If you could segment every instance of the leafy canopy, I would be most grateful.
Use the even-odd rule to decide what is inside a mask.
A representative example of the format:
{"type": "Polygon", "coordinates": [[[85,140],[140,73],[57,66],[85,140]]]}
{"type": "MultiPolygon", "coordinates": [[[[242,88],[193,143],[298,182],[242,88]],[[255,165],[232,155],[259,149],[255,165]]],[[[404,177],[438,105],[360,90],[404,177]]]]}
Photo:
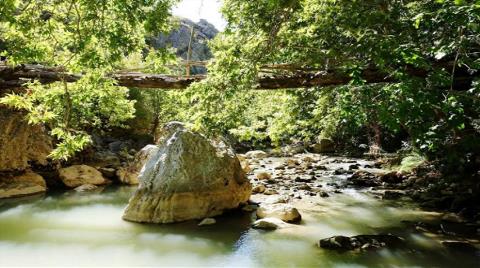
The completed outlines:
{"type": "MultiPolygon", "coordinates": [[[[407,132],[412,145],[419,150],[432,156],[456,155],[467,158],[480,151],[479,144],[480,85],[477,77],[480,66],[480,2],[463,0],[355,0],[351,1],[327,0],[260,0],[256,1],[224,0],[223,12],[228,22],[227,29],[212,42],[215,60],[210,66],[208,80],[191,87],[193,116],[198,126],[225,132],[235,128],[235,134],[251,137],[253,122],[248,107],[255,105],[249,92],[255,84],[255,77],[264,74],[262,67],[267,64],[287,64],[294,67],[290,70],[277,70],[274,74],[287,75],[296,74],[302,68],[317,71],[337,70],[350,75],[352,80],[350,85],[329,90],[315,89],[324,92],[305,98],[308,94],[295,91],[273,94],[292,94],[297,101],[286,116],[273,114],[259,133],[266,130],[269,138],[277,139],[282,131],[289,136],[293,128],[299,128],[299,138],[309,141],[316,136],[345,137],[342,133],[354,135],[362,128],[383,130],[395,133],[407,132]],[[366,85],[361,76],[362,70],[375,69],[399,81],[391,84],[366,85]],[[464,83],[453,83],[461,75],[471,77],[464,83]],[[421,75],[416,74],[411,70],[421,70],[421,75]],[[281,127],[274,122],[283,122],[281,127]],[[276,129],[274,134],[268,129],[276,129]]],[[[264,98],[263,106],[276,105],[268,98],[264,98]]]]}
{"type": "Polygon", "coordinates": [[[167,30],[169,26],[170,10],[175,0],[9,0],[0,2],[0,27],[1,55],[7,58],[8,64],[35,63],[61,67],[67,72],[83,73],[84,77],[76,83],[57,82],[46,86],[36,83],[29,84],[27,94],[10,94],[0,100],[0,103],[27,110],[29,123],[45,123],[50,127],[52,135],[58,139],[58,145],[51,155],[55,159],[66,159],[90,142],[88,132],[94,128],[103,129],[122,126],[122,122],[134,116],[134,102],[127,100],[129,90],[116,86],[111,79],[105,78],[105,74],[122,68],[125,57],[142,51],[145,47],[145,35],[153,31],[157,32],[167,30]]]}

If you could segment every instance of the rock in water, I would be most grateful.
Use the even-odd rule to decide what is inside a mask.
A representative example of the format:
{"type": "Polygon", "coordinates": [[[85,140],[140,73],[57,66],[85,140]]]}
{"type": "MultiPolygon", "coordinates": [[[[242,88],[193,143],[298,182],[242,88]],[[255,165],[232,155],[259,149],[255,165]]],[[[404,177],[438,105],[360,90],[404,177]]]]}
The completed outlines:
{"type": "Polygon", "coordinates": [[[121,183],[131,185],[135,185],[139,183],[138,178],[141,171],[145,164],[151,156],[158,152],[158,147],[154,145],[147,145],[135,155],[135,159],[125,167],[119,169],[116,174],[118,177],[121,183]]]}
{"type": "Polygon", "coordinates": [[[202,220],[202,221],[197,225],[200,226],[212,225],[216,223],[216,220],[213,218],[206,218],[202,220]]]}
{"type": "Polygon", "coordinates": [[[389,234],[382,234],[378,235],[359,235],[350,237],[342,236],[335,236],[328,238],[323,239],[319,241],[318,246],[322,248],[342,251],[355,250],[359,249],[363,251],[376,250],[386,247],[389,248],[403,248],[406,246],[405,241],[403,238],[389,234]]]}
{"type": "Polygon", "coordinates": [[[77,192],[88,192],[95,191],[99,190],[99,187],[95,185],[91,184],[86,184],[79,186],[74,189],[77,192]]]}
{"type": "Polygon", "coordinates": [[[253,150],[255,151],[250,151],[245,154],[246,157],[252,159],[263,159],[268,157],[268,154],[266,152],[259,150],[253,150]]]}
{"type": "Polygon", "coordinates": [[[71,188],[75,188],[82,185],[87,184],[98,185],[107,184],[108,182],[103,176],[101,172],[92,167],[85,165],[74,165],[69,167],[60,169],[59,174],[60,179],[67,187],[71,188]]]}
{"type": "Polygon", "coordinates": [[[46,184],[43,178],[38,174],[29,171],[23,174],[12,178],[0,176],[0,198],[9,198],[37,194],[46,192],[46,184]]]}
{"type": "Polygon", "coordinates": [[[263,218],[265,219],[261,219],[254,222],[252,226],[253,228],[258,229],[273,230],[286,227],[288,226],[288,224],[279,219],[275,218],[263,218]]]}
{"type": "Polygon", "coordinates": [[[256,213],[257,217],[261,219],[264,218],[276,218],[289,223],[296,223],[301,221],[301,216],[297,209],[287,204],[275,203],[277,204],[261,204],[256,213]]]}
{"type": "Polygon", "coordinates": [[[180,123],[172,123],[166,125],[165,137],[159,146],[158,151],[148,160],[139,177],[140,185],[130,200],[122,219],[137,222],[162,223],[169,223],[197,219],[202,219],[219,215],[225,210],[237,208],[241,204],[247,202],[251,194],[251,185],[247,179],[233,150],[222,142],[215,143],[201,135],[185,129],[180,123]]]}

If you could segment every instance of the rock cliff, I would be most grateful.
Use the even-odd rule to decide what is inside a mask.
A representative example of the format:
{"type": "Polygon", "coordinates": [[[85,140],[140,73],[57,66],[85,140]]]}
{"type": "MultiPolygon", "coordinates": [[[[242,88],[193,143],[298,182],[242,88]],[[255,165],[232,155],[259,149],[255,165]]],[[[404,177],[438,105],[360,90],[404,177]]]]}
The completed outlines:
{"type": "MultiPolygon", "coordinates": [[[[176,55],[184,59],[187,59],[188,49],[191,33],[191,27],[194,27],[194,35],[192,41],[192,60],[197,61],[203,61],[208,60],[213,56],[207,44],[208,41],[212,39],[218,34],[218,30],[206,20],[202,19],[197,23],[187,19],[182,18],[179,22],[179,26],[171,31],[168,35],[160,34],[147,40],[149,44],[155,48],[162,48],[171,47],[176,48],[176,55]]],[[[201,67],[193,67],[192,71],[194,74],[205,73],[205,68],[201,67]]]]}
{"type": "Polygon", "coordinates": [[[0,172],[16,170],[25,170],[33,164],[47,165],[47,157],[50,153],[52,149],[52,143],[51,139],[48,135],[43,126],[38,125],[36,126],[29,125],[25,118],[24,113],[10,109],[0,105],[0,172]]]}

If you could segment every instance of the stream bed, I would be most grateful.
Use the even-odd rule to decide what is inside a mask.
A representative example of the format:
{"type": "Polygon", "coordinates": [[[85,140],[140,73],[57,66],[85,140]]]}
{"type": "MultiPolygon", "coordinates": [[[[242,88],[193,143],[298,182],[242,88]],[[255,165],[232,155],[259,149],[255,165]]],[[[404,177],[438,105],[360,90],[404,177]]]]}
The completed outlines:
{"type": "MultiPolygon", "coordinates": [[[[217,224],[198,227],[198,221],[164,225],[147,225],[122,221],[121,216],[129,198],[136,187],[118,186],[109,186],[101,192],[78,193],[73,191],[65,192],[54,192],[44,196],[31,197],[0,202],[0,266],[199,266],[282,267],[479,267],[480,256],[451,252],[442,247],[441,241],[449,240],[449,236],[417,232],[404,222],[433,221],[439,219],[439,213],[424,211],[415,206],[412,202],[383,200],[366,191],[349,188],[325,198],[314,196],[290,201],[302,213],[302,222],[292,227],[270,231],[259,230],[250,228],[254,212],[235,211],[216,218],[217,224]],[[410,245],[409,249],[395,250],[384,249],[372,252],[339,252],[318,248],[316,244],[318,240],[336,235],[378,234],[379,233],[392,233],[404,238],[410,245]]],[[[325,185],[340,178],[326,176],[318,180],[325,185]]],[[[266,196],[257,193],[252,200],[261,202],[266,196]]],[[[470,242],[478,246],[478,241],[470,238],[470,242]]]]}

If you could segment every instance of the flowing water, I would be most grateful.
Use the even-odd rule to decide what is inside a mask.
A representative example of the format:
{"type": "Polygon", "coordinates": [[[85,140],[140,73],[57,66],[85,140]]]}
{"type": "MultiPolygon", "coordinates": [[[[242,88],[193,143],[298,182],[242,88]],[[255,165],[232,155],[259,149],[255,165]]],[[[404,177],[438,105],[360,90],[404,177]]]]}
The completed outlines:
{"type": "Polygon", "coordinates": [[[126,222],[121,219],[122,213],[134,188],[112,186],[99,193],[81,193],[71,192],[55,193],[42,197],[5,201],[0,201],[0,266],[22,266],[31,265],[54,266],[201,266],[284,267],[466,267],[478,267],[479,259],[471,256],[451,255],[440,245],[440,240],[445,238],[418,233],[406,228],[402,221],[406,220],[415,221],[436,218],[438,214],[423,211],[408,203],[389,202],[377,199],[367,193],[349,189],[328,198],[314,198],[295,203],[304,218],[299,226],[272,231],[250,229],[252,213],[234,212],[217,218],[217,224],[199,228],[196,221],[166,225],[149,225],[126,222]],[[378,233],[390,231],[407,239],[415,250],[392,251],[387,249],[370,253],[339,253],[318,248],[314,245],[320,239],[335,235],[350,235],[378,233]]]}

